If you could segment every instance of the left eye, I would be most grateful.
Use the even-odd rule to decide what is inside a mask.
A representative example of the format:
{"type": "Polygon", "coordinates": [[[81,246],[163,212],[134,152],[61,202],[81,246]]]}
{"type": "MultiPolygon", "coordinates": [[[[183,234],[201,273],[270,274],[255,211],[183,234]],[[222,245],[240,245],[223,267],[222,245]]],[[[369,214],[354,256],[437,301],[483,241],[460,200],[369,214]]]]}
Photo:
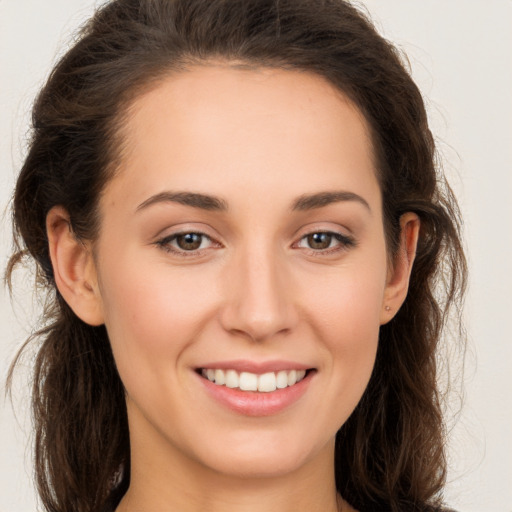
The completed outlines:
{"type": "Polygon", "coordinates": [[[351,239],[338,233],[328,232],[314,232],[303,237],[298,243],[298,247],[316,250],[316,251],[320,251],[333,248],[338,246],[343,247],[350,246],[352,243],[351,239]]]}

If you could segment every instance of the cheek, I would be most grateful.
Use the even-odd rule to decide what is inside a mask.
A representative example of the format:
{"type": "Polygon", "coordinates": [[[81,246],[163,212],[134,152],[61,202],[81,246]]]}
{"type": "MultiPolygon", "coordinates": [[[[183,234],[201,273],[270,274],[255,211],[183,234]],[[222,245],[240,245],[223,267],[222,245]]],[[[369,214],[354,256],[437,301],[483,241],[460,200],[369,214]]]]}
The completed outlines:
{"type": "Polygon", "coordinates": [[[384,257],[382,262],[371,262],[344,266],[320,277],[316,276],[303,286],[304,300],[306,304],[303,309],[313,315],[312,322],[324,334],[322,337],[333,341],[339,338],[339,343],[334,344],[341,348],[345,344],[352,344],[359,345],[363,339],[374,338],[379,329],[386,279],[386,267],[384,257]]]}
{"type": "Polygon", "coordinates": [[[141,373],[142,368],[148,367],[157,368],[162,361],[172,359],[176,360],[180,354],[196,337],[212,314],[215,291],[212,287],[204,289],[204,283],[211,279],[200,272],[193,273],[167,272],[165,266],[148,265],[131,257],[123,260],[116,260],[114,264],[107,262],[103,268],[101,286],[105,317],[105,322],[116,361],[121,376],[141,373]],[[145,362],[151,363],[145,366],[141,363],[145,362]]]}
{"type": "Polygon", "coordinates": [[[304,300],[303,316],[315,331],[315,337],[323,341],[322,346],[330,365],[327,369],[336,385],[337,392],[347,397],[347,404],[355,407],[369,380],[373,369],[379,338],[380,322],[386,279],[386,263],[385,254],[382,250],[383,257],[379,259],[371,258],[353,265],[347,264],[326,277],[311,282],[304,300]]]}
{"type": "Polygon", "coordinates": [[[347,381],[353,378],[352,382],[360,380],[365,387],[364,380],[370,376],[373,366],[378,342],[379,330],[380,308],[381,300],[379,300],[380,290],[373,290],[371,286],[365,289],[361,282],[356,282],[354,287],[356,291],[347,290],[345,282],[344,289],[340,290],[336,300],[325,304],[325,316],[319,327],[324,332],[322,336],[331,354],[334,366],[343,365],[343,375],[347,381]]]}

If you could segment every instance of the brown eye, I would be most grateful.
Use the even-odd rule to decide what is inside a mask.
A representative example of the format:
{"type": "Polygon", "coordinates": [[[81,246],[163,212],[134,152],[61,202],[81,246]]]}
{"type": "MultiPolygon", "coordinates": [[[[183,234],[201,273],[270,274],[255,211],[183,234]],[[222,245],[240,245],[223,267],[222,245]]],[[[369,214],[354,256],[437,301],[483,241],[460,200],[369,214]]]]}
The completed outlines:
{"type": "Polygon", "coordinates": [[[187,234],[177,235],[175,239],[176,241],[176,245],[181,249],[185,251],[191,251],[196,250],[200,248],[203,240],[204,235],[197,233],[185,233],[187,234]]]}
{"type": "Polygon", "coordinates": [[[307,235],[307,243],[309,247],[313,249],[320,250],[326,249],[330,247],[332,241],[333,235],[329,233],[324,233],[320,232],[318,233],[314,233],[307,235]]]}
{"type": "Polygon", "coordinates": [[[303,236],[296,245],[296,247],[309,250],[309,251],[319,255],[332,255],[342,251],[345,251],[357,245],[355,239],[337,232],[323,231],[318,231],[316,232],[312,232],[303,236]]]}
{"type": "Polygon", "coordinates": [[[220,248],[222,245],[215,241],[206,234],[199,232],[183,232],[170,235],[156,242],[156,245],[165,251],[180,257],[193,257],[206,254],[204,251],[215,248],[220,248]]]}

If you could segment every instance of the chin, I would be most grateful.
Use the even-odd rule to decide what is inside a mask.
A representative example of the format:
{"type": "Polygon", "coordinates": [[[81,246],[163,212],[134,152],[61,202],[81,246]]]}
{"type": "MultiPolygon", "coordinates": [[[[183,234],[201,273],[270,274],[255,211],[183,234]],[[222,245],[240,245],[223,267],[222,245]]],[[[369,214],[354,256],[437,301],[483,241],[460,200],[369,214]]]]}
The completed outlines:
{"type": "Polygon", "coordinates": [[[227,476],[231,478],[253,479],[274,478],[282,477],[294,473],[304,466],[306,462],[303,458],[282,456],[281,454],[270,454],[262,452],[259,456],[251,458],[246,456],[230,457],[222,461],[216,461],[211,468],[216,472],[227,476]]]}
{"type": "Polygon", "coordinates": [[[211,446],[207,453],[203,453],[202,463],[216,472],[230,477],[260,479],[282,477],[299,471],[321,457],[330,457],[334,450],[334,440],[322,446],[316,446],[298,439],[293,443],[289,436],[280,435],[273,439],[255,433],[251,441],[232,442],[226,449],[212,451],[211,446]]]}

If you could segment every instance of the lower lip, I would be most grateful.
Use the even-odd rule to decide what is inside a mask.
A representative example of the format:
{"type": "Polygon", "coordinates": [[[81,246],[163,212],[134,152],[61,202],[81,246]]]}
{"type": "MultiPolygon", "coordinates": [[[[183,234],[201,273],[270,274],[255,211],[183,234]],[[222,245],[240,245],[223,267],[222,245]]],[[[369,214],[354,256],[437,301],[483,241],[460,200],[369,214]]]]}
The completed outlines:
{"type": "Polygon", "coordinates": [[[300,399],[305,393],[315,372],[310,370],[301,381],[292,386],[271,392],[243,391],[237,388],[229,388],[223,385],[217,385],[205,378],[199,375],[198,376],[209,395],[226,407],[240,414],[248,416],[268,416],[277,414],[289,407],[300,399]]]}

